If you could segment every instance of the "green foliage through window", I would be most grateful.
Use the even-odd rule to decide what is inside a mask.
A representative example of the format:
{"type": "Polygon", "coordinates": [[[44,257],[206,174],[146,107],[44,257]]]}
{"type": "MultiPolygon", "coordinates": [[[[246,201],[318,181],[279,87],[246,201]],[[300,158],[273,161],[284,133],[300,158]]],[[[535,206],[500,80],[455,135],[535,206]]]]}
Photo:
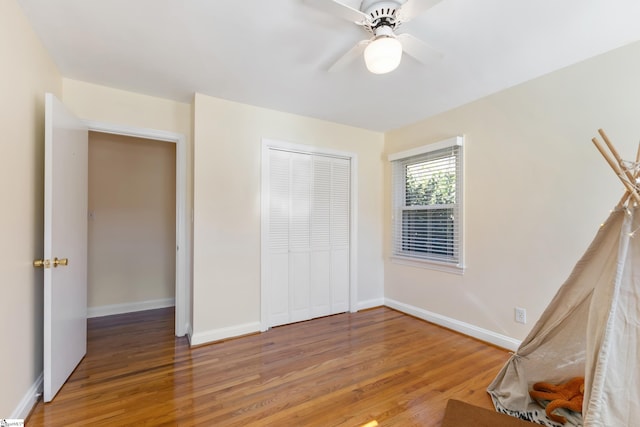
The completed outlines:
{"type": "Polygon", "coordinates": [[[425,174],[423,170],[428,164],[421,163],[416,165],[408,165],[406,168],[406,181],[405,198],[407,206],[430,205],[451,204],[456,203],[456,178],[455,169],[452,171],[439,171],[432,174],[425,174]]]}

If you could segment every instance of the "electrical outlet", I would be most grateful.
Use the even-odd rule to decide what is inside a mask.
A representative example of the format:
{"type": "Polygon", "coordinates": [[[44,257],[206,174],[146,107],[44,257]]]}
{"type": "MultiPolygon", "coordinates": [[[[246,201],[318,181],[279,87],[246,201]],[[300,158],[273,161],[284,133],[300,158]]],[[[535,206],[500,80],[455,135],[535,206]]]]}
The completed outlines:
{"type": "Polygon", "coordinates": [[[523,324],[526,324],[526,310],[525,308],[515,307],[515,322],[523,324]]]}

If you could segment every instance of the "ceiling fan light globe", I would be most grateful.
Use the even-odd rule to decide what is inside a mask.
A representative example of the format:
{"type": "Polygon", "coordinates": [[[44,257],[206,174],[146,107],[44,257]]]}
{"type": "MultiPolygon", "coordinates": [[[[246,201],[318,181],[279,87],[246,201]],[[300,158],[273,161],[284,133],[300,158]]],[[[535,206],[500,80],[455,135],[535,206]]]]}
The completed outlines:
{"type": "Polygon", "coordinates": [[[399,66],[402,55],[402,45],[395,37],[379,37],[370,43],[366,48],[364,52],[364,58],[367,69],[372,73],[377,74],[384,74],[393,71],[399,66]]]}

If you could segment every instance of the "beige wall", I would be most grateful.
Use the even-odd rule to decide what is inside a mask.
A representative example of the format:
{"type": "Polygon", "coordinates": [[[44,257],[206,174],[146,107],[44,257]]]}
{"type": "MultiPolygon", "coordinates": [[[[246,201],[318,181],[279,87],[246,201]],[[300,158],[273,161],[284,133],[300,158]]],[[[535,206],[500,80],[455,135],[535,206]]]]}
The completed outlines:
{"type": "Polygon", "coordinates": [[[3,100],[0,104],[0,128],[3,133],[0,143],[0,181],[1,185],[0,234],[0,340],[3,344],[0,354],[0,418],[10,417],[42,371],[43,272],[32,267],[32,261],[43,256],[43,227],[44,93],[48,91],[60,96],[62,87],[61,77],[57,69],[28,24],[15,0],[0,1],[0,91],[3,100]]]}
{"type": "Polygon", "coordinates": [[[133,304],[157,300],[173,299],[175,295],[175,175],[176,146],[172,143],[103,133],[89,132],[89,181],[88,276],[88,310],[114,305],[123,305],[129,307],[133,304]]]}
{"type": "Polygon", "coordinates": [[[369,301],[382,302],[383,293],[382,276],[382,160],[383,134],[231,102],[196,94],[194,108],[194,290],[194,333],[197,342],[208,337],[228,335],[254,328],[260,320],[260,223],[261,139],[266,138],[356,153],[359,167],[358,222],[358,302],[365,303],[369,301]]]}
{"type": "MultiPolygon", "coordinates": [[[[622,193],[622,186],[590,142],[599,127],[604,128],[626,158],[634,159],[640,132],[640,44],[636,43],[499,93],[386,135],[385,152],[389,154],[456,135],[466,134],[465,161],[465,249],[467,270],[463,276],[404,266],[389,262],[390,228],[385,227],[385,296],[390,299],[517,339],[523,338],[567,276],[622,193]],[[521,325],[514,322],[514,306],[528,309],[528,325],[521,325]]],[[[390,224],[390,169],[387,164],[385,175],[385,224],[390,224]]]]}
{"type": "Polygon", "coordinates": [[[125,126],[175,132],[185,135],[190,147],[192,124],[191,104],[183,103],[161,98],[144,95],[71,79],[63,78],[63,100],[66,106],[79,117],[83,119],[125,126]]]}

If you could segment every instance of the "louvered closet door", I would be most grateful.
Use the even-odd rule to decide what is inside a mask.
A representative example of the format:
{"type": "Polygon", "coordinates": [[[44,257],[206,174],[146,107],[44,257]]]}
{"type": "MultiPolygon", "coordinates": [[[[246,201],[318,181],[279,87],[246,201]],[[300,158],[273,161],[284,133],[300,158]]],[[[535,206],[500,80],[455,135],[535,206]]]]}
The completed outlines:
{"type": "Polygon", "coordinates": [[[310,287],[310,203],[311,167],[311,156],[294,152],[291,156],[291,183],[289,223],[289,281],[290,321],[295,322],[311,318],[310,313],[309,295],[310,287]]]}
{"type": "Polygon", "coordinates": [[[276,150],[270,150],[269,157],[269,221],[267,267],[268,293],[262,298],[266,298],[269,309],[269,327],[289,323],[289,223],[290,201],[290,153],[276,150]]]}
{"type": "Polygon", "coordinates": [[[349,228],[350,163],[348,159],[344,159],[275,150],[269,150],[269,223],[267,265],[269,327],[347,311],[349,307],[349,228]]]}
{"type": "Polygon", "coordinates": [[[332,314],[349,311],[349,279],[350,275],[349,268],[349,222],[350,189],[349,185],[350,169],[349,161],[345,159],[332,159],[331,197],[331,276],[332,298],[332,314]]]}

